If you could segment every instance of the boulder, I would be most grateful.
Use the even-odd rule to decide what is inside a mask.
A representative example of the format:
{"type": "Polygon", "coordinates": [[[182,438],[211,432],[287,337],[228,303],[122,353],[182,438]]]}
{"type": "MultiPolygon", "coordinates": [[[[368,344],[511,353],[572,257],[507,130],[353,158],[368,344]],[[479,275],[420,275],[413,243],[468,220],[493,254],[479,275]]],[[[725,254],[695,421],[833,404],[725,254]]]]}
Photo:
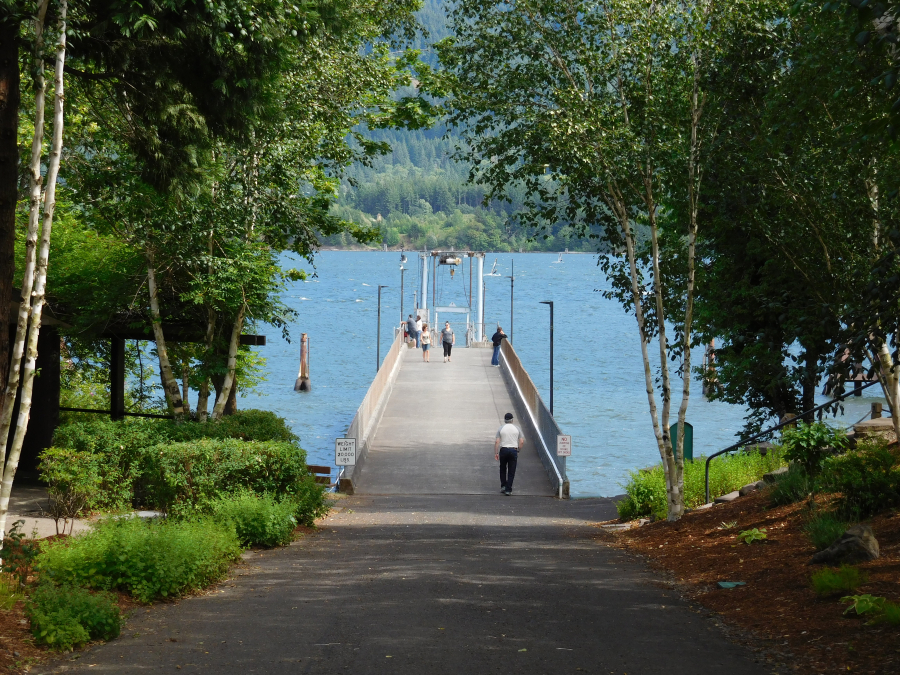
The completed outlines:
{"type": "Polygon", "coordinates": [[[715,498],[714,503],[725,503],[730,502],[736,499],[741,496],[738,491],[734,491],[727,494],[715,498]]]}
{"type": "Polygon", "coordinates": [[[778,476],[782,475],[788,472],[788,467],[782,467],[771,472],[764,474],[763,479],[763,483],[773,483],[776,481],[778,476]]]}
{"type": "Polygon", "coordinates": [[[759,490],[765,485],[765,481],[759,481],[754,483],[748,484],[740,488],[739,491],[740,496],[744,496],[751,493],[759,490]]]}
{"type": "Polygon", "coordinates": [[[856,525],[849,528],[843,535],[828,548],[815,554],[808,564],[822,564],[835,565],[859,563],[878,558],[880,554],[879,546],[871,527],[864,525],[856,525]]]}

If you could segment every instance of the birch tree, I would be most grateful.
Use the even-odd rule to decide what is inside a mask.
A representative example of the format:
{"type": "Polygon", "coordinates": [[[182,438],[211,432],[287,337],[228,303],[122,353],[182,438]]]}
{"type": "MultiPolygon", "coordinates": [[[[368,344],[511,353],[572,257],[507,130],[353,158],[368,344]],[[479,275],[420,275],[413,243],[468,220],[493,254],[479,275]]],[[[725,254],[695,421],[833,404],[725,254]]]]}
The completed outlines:
{"type": "Polygon", "coordinates": [[[718,109],[708,107],[707,84],[733,16],[754,11],[753,3],[684,2],[613,0],[608,2],[520,0],[513,2],[460,1],[451,14],[455,36],[439,46],[440,58],[450,74],[441,83],[450,95],[451,121],[461,126],[474,166],[471,177],[492,188],[486,199],[503,198],[509,186],[523,185],[529,190],[532,223],[539,232],[544,223],[568,223],[585,233],[592,231],[621,256],[599,259],[612,285],[611,292],[636,319],[651,421],[666,478],[670,521],[683,514],[683,433],[673,440],[669,435],[673,390],[680,379],[679,430],[683,430],[690,398],[698,211],[708,144],[714,136],[718,109]]]}

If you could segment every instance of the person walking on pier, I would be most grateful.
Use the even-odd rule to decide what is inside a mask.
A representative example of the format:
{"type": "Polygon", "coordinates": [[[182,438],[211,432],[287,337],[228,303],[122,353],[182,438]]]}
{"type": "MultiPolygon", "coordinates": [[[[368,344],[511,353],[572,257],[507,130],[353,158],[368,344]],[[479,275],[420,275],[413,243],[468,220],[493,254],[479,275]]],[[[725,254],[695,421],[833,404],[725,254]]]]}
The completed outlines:
{"type": "Polygon", "coordinates": [[[518,453],[524,443],[524,436],[519,428],[512,423],[513,413],[506,413],[504,418],[505,422],[498,430],[495,441],[495,460],[499,460],[501,487],[501,493],[507,496],[511,495],[517,465],[518,453]]]}
{"type": "Polygon", "coordinates": [[[423,321],[420,315],[417,315],[415,325],[416,331],[417,349],[421,343],[421,339],[423,328],[423,321]]]}
{"type": "Polygon", "coordinates": [[[493,354],[491,364],[493,366],[499,367],[499,358],[501,347],[502,339],[508,339],[502,328],[498,326],[497,330],[492,337],[493,349],[493,354]]]}
{"type": "Polygon", "coordinates": [[[416,328],[416,323],[411,314],[409,314],[407,322],[407,333],[409,338],[416,341],[416,348],[419,344],[416,328]]]}
{"type": "Polygon", "coordinates": [[[450,326],[449,322],[445,322],[445,327],[441,332],[444,357],[444,363],[451,361],[451,357],[452,347],[455,342],[455,334],[450,326]]]}
{"type": "Polygon", "coordinates": [[[427,322],[422,325],[421,342],[421,347],[423,351],[423,362],[430,362],[430,349],[431,337],[427,322]]]}

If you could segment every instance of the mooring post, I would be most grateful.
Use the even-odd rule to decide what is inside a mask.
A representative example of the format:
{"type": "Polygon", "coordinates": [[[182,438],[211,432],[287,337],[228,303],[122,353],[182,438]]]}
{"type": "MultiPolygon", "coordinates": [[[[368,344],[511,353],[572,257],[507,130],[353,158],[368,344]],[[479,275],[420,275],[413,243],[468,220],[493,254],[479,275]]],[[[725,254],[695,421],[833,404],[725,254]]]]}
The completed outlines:
{"type": "Polygon", "coordinates": [[[309,376],[309,341],[307,333],[301,333],[301,350],[300,367],[297,379],[294,388],[295,391],[311,391],[311,384],[309,376]]]}

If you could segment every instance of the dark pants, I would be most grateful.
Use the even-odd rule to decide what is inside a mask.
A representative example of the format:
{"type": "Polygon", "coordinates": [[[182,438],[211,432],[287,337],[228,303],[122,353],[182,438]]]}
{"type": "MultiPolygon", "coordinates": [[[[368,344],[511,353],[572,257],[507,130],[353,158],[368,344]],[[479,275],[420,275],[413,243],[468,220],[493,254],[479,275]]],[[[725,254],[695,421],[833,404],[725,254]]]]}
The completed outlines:
{"type": "Polygon", "coordinates": [[[498,345],[493,347],[493,354],[491,362],[491,366],[499,366],[499,359],[500,351],[501,347],[498,345]]]}
{"type": "Polygon", "coordinates": [[[444,342],[443,343],[444,357],[451,357],[452,343],[444,342]]]}
{"type": "Polygon", "coordinates": [[[416,331],[414,334],[416,342],[416,348],[419,348],[421,344],[420,339],[421,341],[421,331],[416,331]]]}
{"type": "Polygon", "coordinates": [[[515,476],[518,456],[518,450],[514,448],[507,448],[505,447],[500,449],[499,454],[501,487],[512,492],[513,481],[515,476]]]}

